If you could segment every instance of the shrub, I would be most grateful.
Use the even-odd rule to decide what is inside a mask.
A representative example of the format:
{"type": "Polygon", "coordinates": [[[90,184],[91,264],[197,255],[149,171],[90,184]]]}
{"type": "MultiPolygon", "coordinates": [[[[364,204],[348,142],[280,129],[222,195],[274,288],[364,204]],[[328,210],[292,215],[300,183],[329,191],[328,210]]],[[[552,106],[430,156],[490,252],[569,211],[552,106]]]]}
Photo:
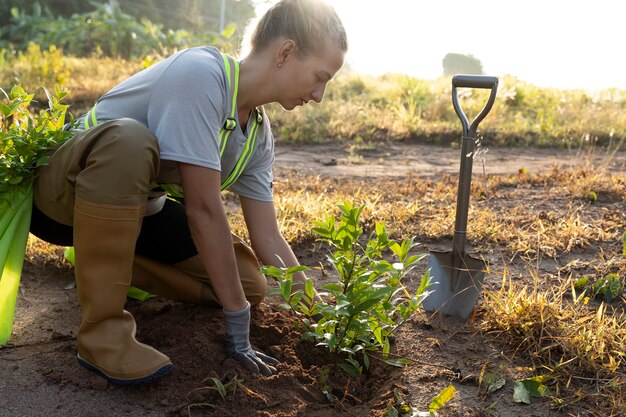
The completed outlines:
{"type": "Polygon", "coordinates": [[[363,232],[359,219],[363,207],[355,207],[348,202],[338,205],[342,215],[337,219],[330,215],[322,222],[317,222],[312,230],[334,250],[327,258],[337,275],[337,282],[327,284],[322,287],[323,292],[317,298],[312,279],[307,279],[303,289],[294,285],[293,274],[307,267],[282,268],[264,267],[264,273],[277,279],[279,286],[270,293],[282,296],[284,309],[290,309],[305,327],[303,337],[334,353],[347,352],[348,357],[342,368],[352,376],[358,376],[363,369],[356,357],[360,353],[365,367],[369,366],[368,352],[381,351],[388,363],[398,364],[387,357],[390,352],[389,338],[417,310],[428,293],[430,278],[428,272],[422,276],[420,285],[412,295],[401,281],[425,255],[410,255],[411,250],[416,246],[412,238],[397,242],[389,237],[384,224],[378,222],[366,243],[361,243],[363,232]],[[387,252],[391,252],[395,262],[384,259],[387,252]]]}

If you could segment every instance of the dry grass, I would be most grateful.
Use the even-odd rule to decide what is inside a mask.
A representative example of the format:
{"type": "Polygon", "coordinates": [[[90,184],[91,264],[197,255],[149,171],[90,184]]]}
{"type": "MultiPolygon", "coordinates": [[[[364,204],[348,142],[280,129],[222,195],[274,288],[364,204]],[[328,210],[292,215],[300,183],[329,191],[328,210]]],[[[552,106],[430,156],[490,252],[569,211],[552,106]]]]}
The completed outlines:
{"type": "MultiPolygon", "coordinates": [[[[451,106],[450,76],[432,80],[422,80],[399,74],[389,74],[378,77],[364,76],[345,70],[328,87],[323,106],[311,105],[288,113],[276,106],[267,106],[274,124],[276,136],[281,140],[323,142],[342,140],[377,141],[381,139],[402,140],[416,139],[434,143],[455,143],[458,139],[458,119],[451,106]]],[[[498,98],[485,124],[491,133],[490,142],[492,146],[529,145],[571,147],[590,144],[615,145],[626,137],[626,114],[623,110],[626,97],[625,91],[611,89],[592,94],[577,90],[564,90],[540,88],[508,76],[500,80],[498,98]]],[[[158,57],[129,61],[101,57],[79,58],[66,55],[54,48],[43,51],[34,44],[24,53],[0,49],[0,88],[9,89],[17,76],[28,92],[37,92],[39,98],[44,98],[40,87],[44,86],[53,91],[56,83],[71,91],[68,101],[72,114],[80,114],[93,105],[97,98],[122,80],[160,58],[158,57]]],[[[460,94],[464,111],[470,116],[475,115],[485,104],[487,91],[461,89],[460,94]]]]}
{"type": "MultiPolygon", "coordinates": [[[[495,343],[505,342],[507,355],[530,361],[535,373],[550,376],[555,402],[564,407],[579,402],[590,409],[603,410],[604,415],[617,415],[623,408],[626,383],[626,319],[623,300],[608,304],[586,299],[574,291],[571,283],[584,274],[594,280],[615,272],[623,280],[626,275],[626,259],[622,255],[622,234],[626,228],[626,214],[623,209],[626,198],[626,174],[582,165],[569,170],[553,168],[543,173],[479,176],[473,185],[468,225],[468,243],[476,251],[501,258],[500,272],[493,269],[491,278],[501,275],[503,285],[487,288],[477,328],[494,338],[495,343]],[[556,266],[551,270],[538,268],[543,258],[551,258],[556,266]],[[599,198],[593,201],[585,197],[586,190],[594,190],[599,198]]],[[[384,221],[394,238],[414,237],[421,243],[448,245],[451,238],[455,214],[457,179],[451,176],[426,179],[411,175],[398,179],[333,178],[309,176],[294,170],[277,176],[275,187],[277,213],[281,231],[293,246],[312,243],[314,237],[310,230],[314,221],[336,213],[337,204],[347,200],[365,206],[362,217],[366,231],[370,231],[376,221],[384,221]]],[[[245,226],[235,196],[226,192],[225,200],[233,231],[245,236],[245,226]]],[[[32,240],[26,255],[52,262],[60,256],[60,249],[32,240]]]]}
{"type": "Polygon", "coordinates": [[[591,412],[598,412],[602,415],[620,415],[624,406],[623,393],[626,388],[626,315],[623,307],[608,306],[604,303],[590,302],[584,295],[578,295],[574,289],[572,279],[563,280],[552,286],[539,285],[540,277],[534,274],[534,284],[526,285],[514,282],[504,277],[501,289],[493,292],[488,291],[482,304],[478,329],[486,333],[499,342],[511,347],[510,355],[528,359],[532,362],[531,374],[543,375],[551,382],[555,403],[561,407],[566,407],[584,399],[591,412]]]}
{"type": "MultiPolygon", "coordinates": [[[[472,243],[484,249],[496,249],[509,255],[511,260],[517,256],[522,256],[526,259],[541,257],[558,258],[565,254],[584,249],[599,242],[607,242],[618,239],[626,223],[626,215],[621,207],[626,195],[626,178],[624,174],[593,173],[580,169],[568,171],[555,169],[543,174],[523,174],[512,176],[488,176],[482,181],[476,181],[472,193],[472,206],[469,213],[469,237],[472,243]],[[602,197],[604,204],[586,200],[579,190],[593,188],[602,197]]],[[[445,176],[437,180],[408,176],[402,179],[345,179],[313,177],[290,171],[275,183],[276,204],[281,228],[289,242],[312,238],[310,228],[314,220],[319,220],[332,213],[338,203],[348,200],[365,205],[363,216],[365,224],[373,225],[375,221],[384,221],[398,237],[413,235],[424,242],[451,238],[456,206],[456,178],[445,176]]],[[[232,226],[239,231],[243,231],[243,222],[237,219],[232,226]]]]}

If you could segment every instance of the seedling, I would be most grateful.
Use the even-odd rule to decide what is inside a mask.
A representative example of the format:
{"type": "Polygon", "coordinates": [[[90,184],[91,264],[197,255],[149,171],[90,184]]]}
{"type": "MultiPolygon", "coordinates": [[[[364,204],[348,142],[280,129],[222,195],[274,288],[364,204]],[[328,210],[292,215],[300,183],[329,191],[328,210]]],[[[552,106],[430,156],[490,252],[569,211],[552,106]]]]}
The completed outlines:
{"type": "Polygon", "coordinates": [[[411,405],[408,401],[404,399],[398,388],[394,389],[394,400],[389,403],[383,417],[438,417],[438,411],[453,398],[456,393],[456,390],[453,385],[449,385],[436,395],[431,401],[429,405],[428,411],[422,411],[411,405]]]}
{"type": "Polygon", "coordinates": [[[549,396],[550,394],[548,387],[544,383],[547,377],[543,376],[538,376],[530,378],[516,381],[514,388],[513,399],[515,402],[519,402],[527,404],[531,404],[531,398],[541,398],[549,396]]]}
{"type": "MultiPolygon", "coordinates": [[[[218,394],[222,401],[226,401],[229,396],[234,397],[239,389],[240,390],[250,397],[257,398],[264,402],[267,402],[264,397],[251,390],[243,384],[243,380],[235,376],[224,384],[220,378],[214,377],[207,377],[202,382],[206,382],[210,381],[210,385],[209,385],[194,389],[187,394],[188,398],[192,393],[209,393],[209,399],[211,399],[215,396],[210,394],[210,393],[214,392],[218,394]]],[[[213,409],[218,409],[217,405],[207,402],[198,402],[189,405],[187,408],[190,416],[192,408],[207,407],[213,409]]]]}
{"type": "Polygon", "coordinates": [[[495,392],[503,387],[506,383],[504,376],[494,373],[486,371],[487,367],[487,363],[485,363],[482,368],[479,377],[479,388],[488,394],[495,392]]]}
{"type": "Polygon", "coordinates": [[[307,279],[303,289],[296,289],[293,283],[293,274],[306,269],[306,267],[285,268],[262,267],[264,273],[277,279],[279,286],[270,292],[274,295],[280,295],[284,301],[283,308],[291,310],[304,326],[305,330],[303,337],[334,353],[348,353],[348,359],[340,367],[352,377],[358,377],[364,369],[370,368],[367,352],[382,351],[384,360],[391,360],[388,356],[390,349],[389,337],[417,310],[428,293],[430,278],[428,273],[424,274],[415,293],[411,294],[402,283],[403,279],[425,255],[411,255],[411,251],[416,245],[412,238],[398,242],[390,238],[384,224],[378,223],[366,242],[362,238],[364,232],[359,220],[363,207],[356,207],[347,202],[338,206],[342,215],[337,219],[329,215],[323,222],[316,222],[312,231],[333,249],[327,259],[337,275],[337,282],[323,285],[320,299],[316,297],[312,279],[307,279]],[[394,261],[387,260],[383,256],[394,257],[394,261]],[[362,361],[356,359],[358,353],[362,361]]]}
{"type": "Polygon", "coordinates": [[[598,298],[600,297],[609,302],[615,298],[620,297],[624,291],[624,281],[615,273],[611,273],[593,283],[590,282],[589,278],[583,277],[577,280],[574,284],[574,289],[582,292],[586,296],[592,298],[598,298]]]}
{"type": "Polygon", "coordinates": [[[0,89],[7,100],[0,101],[0,324],[0,345],[4,344],[10,337],[13,321],[15,306],[28,235],[32,205],[32,185],[35,174],[35,168],[47,162],[45,152],[68,138],[69,132],[62,130],[67,106],[59,102],[67,94],[58,88],[56,97],[51,95],[44,88],[49,100],[49,109],[42,110],[37,114],[32,114],[28,108],[34,95],[26,93],[21,86],[15,84],[8,95],[4,90],[0,89]]]}

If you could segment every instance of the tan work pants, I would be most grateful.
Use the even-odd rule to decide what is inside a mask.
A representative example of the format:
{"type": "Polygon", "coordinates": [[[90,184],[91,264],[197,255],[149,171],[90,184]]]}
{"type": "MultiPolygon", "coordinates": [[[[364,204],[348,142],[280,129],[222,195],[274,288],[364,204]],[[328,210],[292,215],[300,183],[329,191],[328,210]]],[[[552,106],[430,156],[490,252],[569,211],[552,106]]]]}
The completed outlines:
{"type": "MultiPolygon", "coordinates": [[[[155,136],[143,124],[131,119],[120,119],[102,123],[88,130],[79,133],[59,147],[51,156],[47,165],[39,168],[34,186],[34,204],[48,217],[58,222],[69,226],[73,225],[75,198],[101,204],[125,206],[139,205],[146,202],[153,181],[158,178],[160,165],[158,144],[155,136]]],[[[252,304],[257,304],[263,299],[267,286],[266,278],[258,271],[258,261],[252,250],[239,239],[233,236],[233,242],[243,288],[252,304]]],[[[172,267],[208,285],[210,297],[217,302],[199,256],[194,256],[174,265],[161,263],[163,270],[152,275],[155,280],[163,278],[172,267]]],[[[142,282],[147,277],[144,272],[142,282]]],[[[175,281],[167,284],[176,285],[175,281]]]]}

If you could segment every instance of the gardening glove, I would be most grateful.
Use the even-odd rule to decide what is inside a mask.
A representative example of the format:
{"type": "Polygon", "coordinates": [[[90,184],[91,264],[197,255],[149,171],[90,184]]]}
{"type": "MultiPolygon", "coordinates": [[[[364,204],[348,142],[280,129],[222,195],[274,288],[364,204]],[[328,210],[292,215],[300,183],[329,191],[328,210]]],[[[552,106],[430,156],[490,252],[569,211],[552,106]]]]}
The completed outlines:
{"type": "Polygon", "coordinates": [[[251,346],[249,341],[250,325],[250,305],[247,301],[246,307],[239,311],[234,312],[224,311],[227,322],[226,334],[227,332],[227,352],[234,358],[243,364],[246,368],[252,372],[261,373],[266,376],[270,376],[278,372],[274,366],[280,362],[276,359],[254,350],[251,346]]]}

